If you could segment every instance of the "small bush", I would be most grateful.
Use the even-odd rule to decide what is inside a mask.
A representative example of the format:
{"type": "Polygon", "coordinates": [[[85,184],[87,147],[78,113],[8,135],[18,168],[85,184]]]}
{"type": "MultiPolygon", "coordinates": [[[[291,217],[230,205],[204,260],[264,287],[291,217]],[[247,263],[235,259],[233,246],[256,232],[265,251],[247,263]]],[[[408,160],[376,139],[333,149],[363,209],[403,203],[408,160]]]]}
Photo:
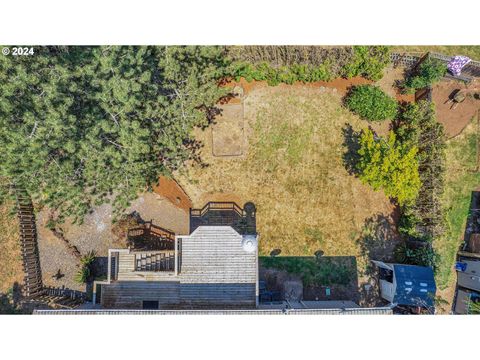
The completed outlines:
{"type": "Polygon", "coordinates": [[[75,275],[75,276],[74,280],[80,284],[87,283],[89,278],[90,278],[91,274],[90,268],[86,266],[82,266],[75,275]]]}
{"type": "Polygon", "coordinates": [[[80,269],[79,269],[74,278],[75,281],[79,283],[86,283],[89,281],[93,274],[92,273],[92,266],[95,259],[96,255],[94,251],[91,251],[82,257],[80,261],[81,265],[80,269]]]}
{"type": "Polygon", "coordinates": [[[354,56],[343,68],[342,76],[348,78],[356,76],[362,76],[368,79],[376,81],[381,79],[383,76],[383,69],[390,63],[389,48],[386,46],[353,46],[354,56]]]}
{"type": "Polygon", "coordinates": [[[406,244],[399,245],[395,251],[395,260],[399,262],[411,265],[425,266],[432,267],[435,271],[437,267],[438,256],[428,240],[426,240],[425,246],[419,247],[410,247],[406,244]]]}
{"type": "Polygon", "coordinates": [[[441,79],[445,75],[447,71],[447,66],[442,62],[436,59],[428,58],[420,64],[415,75],[408,77],[405,83],[405,88],[413,90],[425,88],[430,86],[441,79]]]}
{"type": "Polygon", "coordinates": [[[391,120],[396,117],[398,106],[396,100],[385,93],[378,87],[373,85],[372,85],[361,85],[353,88],[347,97],[345,102],[347,107],[353,112],[357,114],[365,120],[380,121],[389,119],[391,120]]]}

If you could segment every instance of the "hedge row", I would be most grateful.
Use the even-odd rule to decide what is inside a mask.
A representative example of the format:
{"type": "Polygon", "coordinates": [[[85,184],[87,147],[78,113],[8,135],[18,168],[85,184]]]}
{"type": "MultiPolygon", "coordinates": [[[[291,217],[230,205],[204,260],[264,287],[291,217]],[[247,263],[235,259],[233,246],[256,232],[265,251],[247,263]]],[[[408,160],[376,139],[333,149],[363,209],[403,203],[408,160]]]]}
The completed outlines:
{"type": "Polygon", "coordinates": [[[248,50],[254,54],[241,54],[242,48],[236,50],[241,53],[234,55],[233,62],[232,74],[237,80],[243,76],[247,81],[258,80],[265,80],[271,85],[276,85],[280,83],[284,83],[291,84],[297,81],[306,82],[312,82],[321,80],[326,81],[339,77],[349,78],[357,76],[361,76],[375,81],[380,79],[383,75],[383,70],[390,62],[388,46],[354,46],[351,53],[341,59],[341,67],[338,66],[337,59],[328,52],[320,62],[318,58],[306,55],[302,56],[296,54],[291,61],[289,57],[279,59],[273,56],[270,51],[256,51],[248,50]]]}

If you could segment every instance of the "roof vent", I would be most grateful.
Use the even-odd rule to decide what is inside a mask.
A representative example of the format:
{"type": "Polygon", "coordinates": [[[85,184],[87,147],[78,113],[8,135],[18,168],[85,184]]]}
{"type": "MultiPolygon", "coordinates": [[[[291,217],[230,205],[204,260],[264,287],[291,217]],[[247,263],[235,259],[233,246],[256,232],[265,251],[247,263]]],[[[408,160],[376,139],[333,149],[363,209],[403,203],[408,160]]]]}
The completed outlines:
{"type": "Polygon", "coordinates": [[[257,236],[253,235],[246,235],[242,236],[242,248],[247,252],[252,253],[250,252],[255,252],[257,248],[257,236]]]}

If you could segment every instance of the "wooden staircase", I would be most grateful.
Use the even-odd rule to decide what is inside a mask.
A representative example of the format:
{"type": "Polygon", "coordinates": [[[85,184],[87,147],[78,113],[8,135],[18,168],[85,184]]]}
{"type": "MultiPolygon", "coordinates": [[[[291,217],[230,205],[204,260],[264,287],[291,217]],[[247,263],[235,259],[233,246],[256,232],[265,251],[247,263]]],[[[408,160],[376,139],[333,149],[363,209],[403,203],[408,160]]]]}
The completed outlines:
{"type": "Polygon", "coordinates": [[[36,304],[41,307],[43,305],[49,308],[58,309],[72,309],[77,308],[85,302],[86,298],[86,294],[83,292],[68,289],[49,287],[45,287],[43,293],[37,296],[29,302],[36,304]]]}
{"type": "Polygon", "coordinates": [[[163,271],[174,271],[175,261],[175,253],[176,252],[172,251],[163,252],[143,253],[139,253],[135,254],[135,271],[156,271],[154,272],[163,271]]]}
{"type": "Polygon", "coordinates": [[[44,294],[42,278],[38,248],[36,227],[34,209],[30,196],[25,189],[12,185],[12,189],[14,192],[16,199],[17,215],[19,220],[20,234],[20,241],[24,273],[24,283],[23,292],[25,297],[32,298],[44,294]]]}
{"type": "Polygon", "coordinates": [[[24,276],[24,285],[22,289],[25,302],[39,307],[44,306],[51,308],[71,309],[77,307],[85,301],[86,297],[85,293],[68,289],[48,287],[44,287],[43,283],[38,246],[37,234],[34,209],[30,196],[24,188],[15,185],[11,185],[11,189],[15,195],[17,215],[19,220],[20,239],[24,276]]]}

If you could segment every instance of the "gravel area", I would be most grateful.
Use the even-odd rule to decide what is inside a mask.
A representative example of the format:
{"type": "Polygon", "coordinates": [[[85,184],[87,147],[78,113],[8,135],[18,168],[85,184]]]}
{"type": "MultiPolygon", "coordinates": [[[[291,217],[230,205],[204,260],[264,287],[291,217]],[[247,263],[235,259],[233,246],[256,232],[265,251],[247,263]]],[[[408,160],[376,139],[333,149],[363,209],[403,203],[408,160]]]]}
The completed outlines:
{"type": "MultiPolygon", "coordinates": [[[[48,210],[44,209],[37,214],[37,225],[40,256],[44,284],[48,286],[60,287],[64,286],[71,289],[85,291],[86,287],[73,281],[75,274],[78,270],[79,260],[70,253],[64,243],[53,235],[45,226],[48,219],[48,210]],[[53,277],[59,270],[63,276],[58,280],[53,277]]],[[[95,208],[91,214],[87,215],[82,225],[74,225],[68,222],[61,226],[64,231],[65,236],[71,244],[77,247],[80,253],[85,254],[92,250],[96,252],[97,256],[96,264],[97,274],[106,274],[107,257],[109,248],[114,248],[113,242],[114,238],[111,232],[112,226],[112,207],[108,203],[95,208]]],[[[137,210],[143,220],[148,221],[152,220],[155,225],[171,230],[178,234],[188,234],[189,228],[189,215],[187,211],[177,207],[165,198],[155,193],[146,193],[139,196],[126,211],[127,214],[137,210]]]]}

